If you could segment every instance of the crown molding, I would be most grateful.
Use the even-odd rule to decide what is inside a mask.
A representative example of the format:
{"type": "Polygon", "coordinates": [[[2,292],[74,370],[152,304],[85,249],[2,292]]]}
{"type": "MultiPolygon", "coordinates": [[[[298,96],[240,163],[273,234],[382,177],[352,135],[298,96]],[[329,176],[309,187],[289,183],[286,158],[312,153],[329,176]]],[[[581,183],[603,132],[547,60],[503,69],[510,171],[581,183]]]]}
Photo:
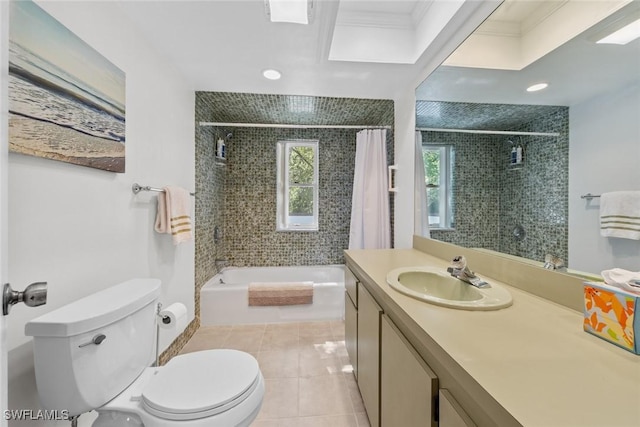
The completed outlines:
{"type": "Polygon", "coordinates": [[[336,25],[358,27],[369,27],[385,29],[413,29],[412,14],[385,13],[381,12],[360,12],[344,11],[339,13],[336,25]]]}
{"type": "Polygon", "coordinates": [[[508,37],[522,37],[533,30],[547,19],[556,13],[570,1],[568,0],[561,0],[559,1],[549,1],[539,2],[537,7],[528,11],[526,15],[522,16],[516,16],[512,19],[493,19],[490,17],[478,27],[475,34],[482,35],[508,37]]]}
{"type": "Polygon", "coordinates": [[[412,12],[411,17],[412,23],[414,27],[417,27],[426,15],[433,4],[435,0],[429,0],[425,1],[420,1],[416,2],[415,6],[412,12]]]}

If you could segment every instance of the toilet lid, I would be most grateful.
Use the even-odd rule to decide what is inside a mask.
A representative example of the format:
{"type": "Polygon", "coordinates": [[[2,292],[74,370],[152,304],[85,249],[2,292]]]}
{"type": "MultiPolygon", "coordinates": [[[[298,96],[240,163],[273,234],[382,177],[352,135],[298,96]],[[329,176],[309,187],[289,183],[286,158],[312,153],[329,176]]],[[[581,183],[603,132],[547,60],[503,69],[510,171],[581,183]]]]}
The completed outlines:
{"type": "Polygon", "coordinates": [[[142,394],[142,403],[147,411],[162,418],[180,420],[208,417],[228,410],[242,402],[258,385],[260,373],[258,363],[254,357],[241,351],[223,349],[196,352],[174,357],[149,380],[142,394]]]}

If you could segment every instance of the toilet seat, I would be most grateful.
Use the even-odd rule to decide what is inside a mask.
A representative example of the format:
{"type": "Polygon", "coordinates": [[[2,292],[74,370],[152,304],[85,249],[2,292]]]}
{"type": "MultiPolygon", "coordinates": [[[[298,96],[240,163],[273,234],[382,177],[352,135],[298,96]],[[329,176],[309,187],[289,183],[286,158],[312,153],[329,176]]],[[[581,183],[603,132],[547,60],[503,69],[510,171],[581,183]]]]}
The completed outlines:
{"type": "Polygon", "coordinates": [[[240,404],[251,395],[259,384],[261,375],[257,361],[253,356],[243,352],[227,349],[203,351],[186,354],[172,359],[154,374],[145,385],[140,398],[143,408],[149,413],[166,420],[191,420],[208,417],[224,412],[240,404]]]}

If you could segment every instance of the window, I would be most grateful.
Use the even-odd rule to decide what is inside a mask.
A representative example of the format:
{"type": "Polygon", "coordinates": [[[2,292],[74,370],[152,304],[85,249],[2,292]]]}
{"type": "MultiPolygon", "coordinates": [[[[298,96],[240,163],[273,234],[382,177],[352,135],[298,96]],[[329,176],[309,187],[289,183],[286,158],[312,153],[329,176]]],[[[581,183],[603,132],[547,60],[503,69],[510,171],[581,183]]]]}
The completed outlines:
{"type": "Polygon", "coordinates": [[[288,140],[277,142],[277,171],[278,177],[277,206],[277,231],[318,231],[318,140],[288,140]]]}
{"type": "Polygon", "coordinates": [[[425,168],[425,173],[429,224],[430,228],[436,228],[445,229],[454,227],[453,214],[453,191],[452,187],[453,175],[454,153],[453,146],[449,145],[423,145],[423,157],[425,168]]]}

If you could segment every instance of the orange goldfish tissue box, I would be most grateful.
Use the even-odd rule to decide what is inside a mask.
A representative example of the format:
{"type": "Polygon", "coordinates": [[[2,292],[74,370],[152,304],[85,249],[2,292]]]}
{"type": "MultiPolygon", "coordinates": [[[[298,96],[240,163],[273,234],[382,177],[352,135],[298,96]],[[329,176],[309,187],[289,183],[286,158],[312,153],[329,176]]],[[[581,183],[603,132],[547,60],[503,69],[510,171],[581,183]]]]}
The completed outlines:
{"type": "Polygon", "coordinates": [[[584,282],[584,330],[588,332],[636,354],[640,354],[640,343],[635,338],[640,331],[640,316],[635,315],[640,307],[640,296],[623,290],[604,285],[604,283],[584,282]]]}

